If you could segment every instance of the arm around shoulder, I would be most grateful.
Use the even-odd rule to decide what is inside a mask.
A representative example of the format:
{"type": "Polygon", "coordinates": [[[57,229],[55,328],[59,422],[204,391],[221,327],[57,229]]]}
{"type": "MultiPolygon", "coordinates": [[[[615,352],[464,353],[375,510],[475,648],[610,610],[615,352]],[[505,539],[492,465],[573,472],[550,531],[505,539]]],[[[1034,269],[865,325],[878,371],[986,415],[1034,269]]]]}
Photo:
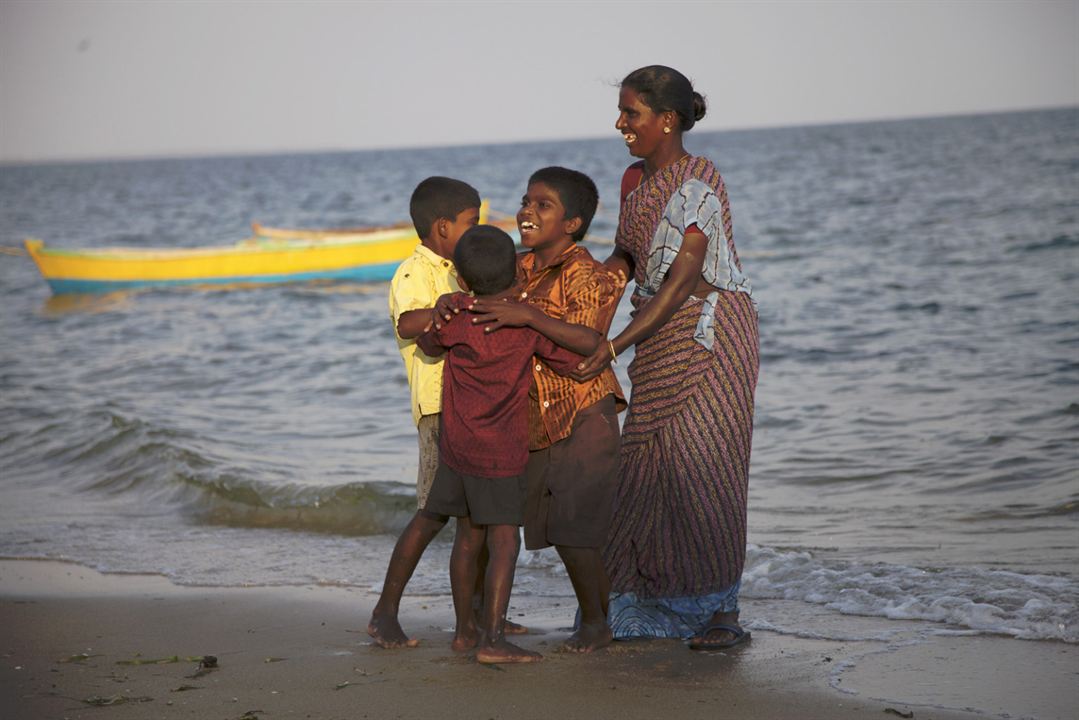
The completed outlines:
{"type": "Polygon", "coordinates": [[[417,345],[422,352],[430,357],[438,357],[444,354],[447,348],[442,343],[440,337],[440,330],[431,328],[421,334],[416,339],[417,345]]]}
{"type": "Polygon", "coordinates": [[[398,336],[404,339],[414,339],[418,337],[431,327],[435,316],[433,308],[423,308],[403,312],[399,315],[396,326],[398,336]]]}
{"type": "Polygon", "coordinates": [[[597,335],[592,349],[584,353],[578,353],[561,346],[541,335],[537,339],[537,346],[535,350],[535,355],[545,361],[550,368],[560,375],[568,376],[575,371],[578,365],[584,357],[598,346],[599,336],[597,335]]]}
{"type": "Polygon", "coordinates": [[[401,339],[414,339],[424,332],[433,317],[433,309],[436,299],[436,284],[430,269],[413,257],[407,259],[400,265],[391,282],[389,298],[390,310],[396,333],[401,339]]]}

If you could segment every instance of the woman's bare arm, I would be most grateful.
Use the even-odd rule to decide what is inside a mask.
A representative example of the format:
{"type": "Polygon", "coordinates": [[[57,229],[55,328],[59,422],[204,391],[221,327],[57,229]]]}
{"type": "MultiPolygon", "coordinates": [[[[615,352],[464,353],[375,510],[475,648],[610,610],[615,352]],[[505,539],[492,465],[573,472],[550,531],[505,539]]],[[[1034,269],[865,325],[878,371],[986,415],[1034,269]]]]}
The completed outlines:
{"type": "Polygon", "coordinates": [[[682,245],[663,282],[653,299],[644,306],[624,329],[608,343],[603,343],[578,366],[578,371],[571,376],[580,381],[586,380],[599,374],[613,359],[612,348],[617,355],[629,347],[649,337],[673,316],[678,309],[700,284],[708,239],[702,233],[687,233],[684,238],[682,245]]]}

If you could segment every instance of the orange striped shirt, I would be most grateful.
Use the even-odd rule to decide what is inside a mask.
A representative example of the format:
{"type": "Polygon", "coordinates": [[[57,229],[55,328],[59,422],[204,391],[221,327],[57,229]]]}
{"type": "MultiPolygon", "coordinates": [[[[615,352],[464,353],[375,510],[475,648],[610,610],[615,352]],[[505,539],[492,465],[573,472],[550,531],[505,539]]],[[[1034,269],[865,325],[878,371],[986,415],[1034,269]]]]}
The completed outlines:
{"type": "MultiPolygon", "coordinates": [[[[571,324],[583,325],[595,330],[605,337],[625,285],[623,280],[594,259],[586,249],[574,243],[549,266],[536,270],[534,253],[528,252],[518,256],[518,282],[528,294],[527,300],[549,316],[571,324]]],[[[608,394],[615,394],[619,412],[626,406],[622,389],[611,367],[589,382],[581,383],[557,374],[538,358],[534,358],[532,386],[530,390],[529,444],[530,450],[542,449],[569,436],[574,419],[579,411],[599,401],[608,394]]]]}

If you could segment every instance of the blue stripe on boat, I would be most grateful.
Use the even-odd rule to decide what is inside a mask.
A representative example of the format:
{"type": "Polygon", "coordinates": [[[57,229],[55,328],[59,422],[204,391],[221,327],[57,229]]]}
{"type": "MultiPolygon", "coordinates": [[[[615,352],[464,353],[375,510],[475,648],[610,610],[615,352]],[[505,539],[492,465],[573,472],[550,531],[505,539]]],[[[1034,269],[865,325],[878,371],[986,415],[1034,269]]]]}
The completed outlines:
{"type": "Polygon", "coordinates": [[[341,280],[363,282],[382,282],[389,281],[400,262],[396,262],[347,268],[333,271],[319,271],[288,274],[168,280],[105,281],[64,279],[50,278],[48,282],[54,294],[77,294],[111,292],[119,290],[160,287],[233,284],[256,283],[278,283],[320,280],[341,280]]]}

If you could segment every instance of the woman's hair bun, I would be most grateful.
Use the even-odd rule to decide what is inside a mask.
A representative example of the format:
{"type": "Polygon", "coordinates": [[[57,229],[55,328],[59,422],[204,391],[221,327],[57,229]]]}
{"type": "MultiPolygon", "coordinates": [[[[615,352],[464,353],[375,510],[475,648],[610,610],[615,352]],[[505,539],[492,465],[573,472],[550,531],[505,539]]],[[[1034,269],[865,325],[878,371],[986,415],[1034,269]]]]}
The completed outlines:
{"type": "Polygon", "coordinates": [[[693,108],[694,120],[699,121],[705,117],[707,110],[707,106],[705,98],[698,92],[694,91],[693,94],[693,108]]]}

